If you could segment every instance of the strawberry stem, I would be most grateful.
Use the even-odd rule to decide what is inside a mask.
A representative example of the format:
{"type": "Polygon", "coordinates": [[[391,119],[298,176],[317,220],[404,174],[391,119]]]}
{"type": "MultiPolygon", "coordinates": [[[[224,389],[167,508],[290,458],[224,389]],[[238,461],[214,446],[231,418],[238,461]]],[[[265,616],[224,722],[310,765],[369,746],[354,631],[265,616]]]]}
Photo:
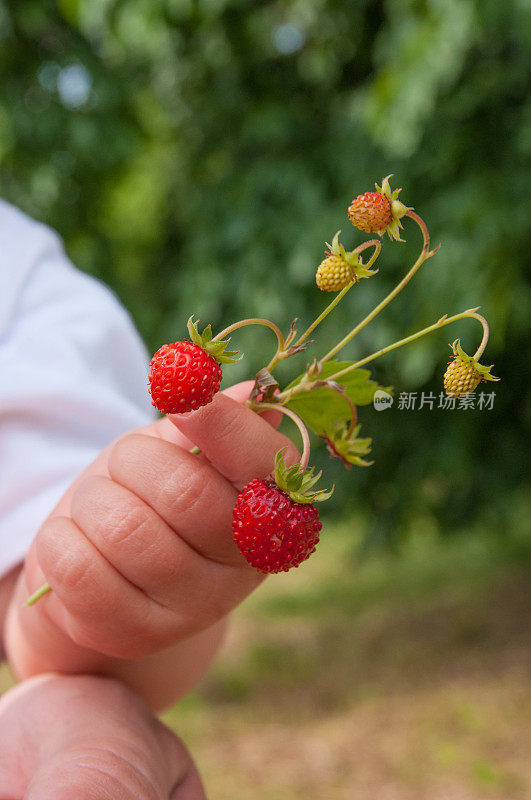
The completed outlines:
{"type": "Polygon", "coordinates": [[[485,349],[488,342],[489,336],[489,327],[486,319],[481,315],[476,313],[475,314],[476,310],[471,311],[469,316],[478,320],[482,324],[483,330],[483,337],[481,342],[478,348],[474,354],[473,359],[479,360],[485,349]]]}
{"type": "MultiPolygon", "coordinates": [[[[431,332],[461,319],[468,318],[473,318],[478,320],[482,324],[484,331],[483,339],[480,346],[473,358],[479,358],[485,348],[488,338],[488,326],[486,321],[481,315],[477,314],[477,308],[473,308],[462,312],[451,317],[443,316],[439,321],[428,327],[377,351],[329,377],[328,380],[333,381],[337,381],[340,377],[389,352],[413,341],[431,332]]],[[[284,400],[283,396],[279,394],[279,400],[284,400]]]]}
{"type": "Polygon", "coordinates": [[[45,583],[27,599],[23,605],[23,607],[28,607],[33,605],[38,602],[41,598],[51,591],[51,586],[47,583],[45,583]]]}
{"type": "Polygon", "coordinates": [[[285,340],[281,331],[276,324],[266,319],[260,318],[248,318],[232,324],[215,336],[212,341],[217,341],[225,337],[237,329],[250,325],[261,325],[270,328],[275,334],[277,338],[277,349],[275,354],[265,369],[271,371],[277,363],[283,359],[288,357],[287,345],[292,337],[288,337],[288,341],[285,340]]]}
{"type": "MultiPolygon", "coordinates": [[[[423,252],[428,253],[430,249],[430,238],[428,230],[426,225],[423,219],[417,214],[412,210],[408,210],[404,216],[409,217],[415,221],[419,227],[422,233],[423,237],[423,252]]],[[[432,252],[435,253],[439,249],[438,247],[432,252]]]]}
{"type": "Polygon", "coordinates": [[[300,466],[301,470],[305,470],[308,466],[310,451],[310,441],[307,429],[300,417],[290,409],[275,403],[267,403],[248,401],[247,403],[250,408],[257,412],[267,409],[278,411],[291,418],[298,428],[302,438],[303,444],[303,449],[300,462],[300,466]]]}
{"type": "MultiPolygon", "coordinates": [[[[326,317],[340,301],[350,289],[357,281],[354,280],[341,290],[332,301],[309,327],[299,338],[295,344],[297,346],[301,344],[326,317]]],[[[358,254],[369,247],[374,246],[375,250],[368,263],[363,265],[366,269],[370,269],[378,257],[381,250],[381,241],[374,239],[361,244],[351,252],[358,254]]]]}
{"type": "Polygon", "coordinates": [[[356,407],[353,402],[345,392],[342,396],[343,396],[348,403],[350,408],[351,413],[351,417],[350,422],[347,433],[347,438],[349,438],[353,435],[357,422],[358,416],[356,407]]]}
{"type": "Polygon", "coordinates": [[[321,365],[332,358],[365,327],[371,321],[392,301],[411,279],[425,261],[436,253],[439,248],[430,251],[430,237],[426,226],[421,217],[412,211],[408,211],[404,216],[408,216],[416,222],[420,229],[423,236],[423,247],[419,256],[414,264],[405,276],[389,294],[346,336],[319,361],[321,365]]]}
{"type": "Polygon", "coordinates": [[[269,328],[274,331],[277,337],[279,351],[283,351],[285,346],[284,338],[278,326],[269,320],[260,318],[248,318],[237,322],[230,325],[214,337],[213,337],[212,341],[217,341],[221,340],[234,331],[240,328],[250,325],[261,325],[269,328]]]}

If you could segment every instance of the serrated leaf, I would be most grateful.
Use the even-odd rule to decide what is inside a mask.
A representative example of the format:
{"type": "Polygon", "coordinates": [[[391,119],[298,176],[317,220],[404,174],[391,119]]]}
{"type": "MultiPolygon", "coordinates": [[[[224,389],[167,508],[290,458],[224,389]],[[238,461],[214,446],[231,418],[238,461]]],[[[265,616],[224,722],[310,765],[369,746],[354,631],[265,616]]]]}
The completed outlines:
{"type": "MultiPolygon", "coordinates": [[[[350,410],[347,400],[336,392],[329,388],[318,388],[311,391],[302,393],[292,398],[286,405],[303,419],[305,424],[314,431],[317,435],[321,435],[324,431],[332,429],[337,422],[347,420],[350,415],[350,410]]],[[[377,388],[392,394],[391,387],[382,387],[375,381],[371,379],[371,374],[369,370],[358,368],[339,378],[337,382],[345,388],[345,392],[353,403],[357,406],[370,404],[377,388]]],[[[319,379],[325,380],[336,373],[350,366],[354,362],[345,362],[331,361],[324,364],[319,379]]],[[[297,385],[303,376],[299,376],[285,389],[290,389],[297,385]]]]}

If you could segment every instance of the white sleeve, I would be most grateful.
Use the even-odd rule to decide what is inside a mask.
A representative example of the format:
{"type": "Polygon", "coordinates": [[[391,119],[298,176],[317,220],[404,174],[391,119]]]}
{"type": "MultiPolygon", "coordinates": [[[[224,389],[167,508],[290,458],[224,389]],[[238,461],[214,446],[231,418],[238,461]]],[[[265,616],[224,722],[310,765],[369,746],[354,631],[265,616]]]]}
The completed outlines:
{"type": "Polygon", "coordinates": [[[154,420],[147,388],[147,354],[130,318],[108,288],[70,266],[57,235],[0,201],[0,576],[23,559],[31,541],[42,522],[74,479],[110,441],[127,430],[154,420]]]}

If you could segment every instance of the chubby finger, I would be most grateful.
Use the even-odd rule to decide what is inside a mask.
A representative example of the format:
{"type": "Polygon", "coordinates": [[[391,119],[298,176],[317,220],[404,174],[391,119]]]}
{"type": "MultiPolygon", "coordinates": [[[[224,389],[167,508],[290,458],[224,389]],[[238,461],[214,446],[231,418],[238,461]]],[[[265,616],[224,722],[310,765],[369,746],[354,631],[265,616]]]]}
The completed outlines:
{"type": "Polygon", "coordinates": [[[80,485],[72,498],[71,517],[96,548],[120,573],[126,580],[138,587],[151,598],[162,605],[172,606],[172,598],[180,597],[179,578],[186,560],[197,561],[197,555],[151,507],[129,489],[104,476],[91,476],[80,485]]]}
{"type": "MultiPolygon", "coordinates": [[[[243,405],[249,397],[254,386],[255,381],[245,381],[228,387],[222,391],[223,395],[230,398],[243,405]]],[[[268,422],[273,428],[278,428],[282,420],[282,413],[275,410],[270,410],[268,409],[260,413],[260,417],[268,422]]]]}
{"type": "Polygon", "coordinates": [[[169,637],[178,624],[175,612],[155,602],[136,586],[126,580],[89,540],[71,518],[53,517],[42,526],[36,538],[36,555],[45,576],[54,591],[46,599],[45,611],[48,617],[78,645],[115,657],[132,657],[148,654],[166,645],[169,637]]]}
{"type": "MultiPolygon", "coordinates": [[[[142,433],[164,439],[188,450],[194,447],[194,443],[178,430],[168,417],[165,416],[137,430],[137,432],[142,433]]],[[[245,403],[249,396],[254,385],[254,381],[245,381],[223,389],[222,394],[241,404],[245,403]]],[[[266,410],[261,415],[272,427],[277,428],[280,424],[282,417],[282,413],[272,410],[266,410]]]]}
{"type": "MultiPolygon", "coordinates": [[[[238,491],[210,463],[168,442],[137,434],[130,434],[116,443],[109,455],[108,467],[111,478],[153,509],[174,532],[174,538],[181,538],[198,553],[217,562],[237,566],[245,565],[232,539],[232,514],[238,491]]],[[[160,549],[161,553],[170,553],[173,548],[160,549]]],[[[146,533],[141,531],[140,539],[145,539],[146,533]]],[[[147,540],[144,547],[150,547],[147,540]]]]}
{"type": "MultiPolygon", "coordinates": [[[[179,554],[171,563],[161,554],[162,569],[166,568],[166,593],[150,585],[150,595],[127,580],[103,555],[71,518],[56,518],[50,520],[41,528],[36,541],[36,555],[45,579],[53,590],[42,602],[42,611],[53,624],[69,636],[76,645],[118,658],[137,658],[155,653],[209,627],[220,620],[258,586],[263,577],[241,559],[242,565],[228,566],[203,557],[176,537],[179,554]],[[155,596],[156,591],[161,597],[160,603],[155,596]]],[[[27,585],[26,596],[36,590],[38,583],[27,585]]]]}
{"type": "Polygon", "coordinates": [[[287,464],[295,463],[300,457],[295,447],[287,437],[275,430],[259,415],[224,394],[217,394],[212,402],[196,411],[178,415],[170,415],[169,418],[182,434],[197,445],[210,463],[235,486],[241,487],[254,478],[264,478],[273,471],[275,456],[279,449],[286,448],[285,459],[287,464]]]}

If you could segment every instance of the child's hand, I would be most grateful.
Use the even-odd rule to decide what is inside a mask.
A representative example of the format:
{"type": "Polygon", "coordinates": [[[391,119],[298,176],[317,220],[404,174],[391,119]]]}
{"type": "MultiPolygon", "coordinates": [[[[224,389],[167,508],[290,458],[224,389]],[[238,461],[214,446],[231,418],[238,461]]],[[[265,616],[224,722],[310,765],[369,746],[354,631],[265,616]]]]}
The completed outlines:
{"type": "Polygon", "coordinates": [[[20,800],[139,800],[206,800],[199,776],[182,743],[148,711],[144,704],[133,692],[114,680],[93,677],[45,675],[25,682],[9,692],[0,700],[0,798],[20,800]]]}
{"type": "MultiPolygon", "coordinates": [[[[124,659],[152,654],[203,630],[222,618],[259,584],[263,577],[249,566],[233,542],[231,529],[232,511],[240,487],[254,477],[265,477],[273,468],[275,452],[286,446],[288,463],[298,459],[294,446],[265,420],[226,394],[218,394],[211,404],[189,414],[164,420],[119,439],[85,474],[42,527],[26,564],[27,591],[32,592],[46,579],[54,591],[39,603],[38,607],[79,646],[124,659]],[[202,449],[202,458],[187,452],[194,443],[202,449]]],[[[241,401],[249,393],[249,384],[231,390],[241,401]]],[[[35,616],[36,607],[20,613],[35,616]]]]}

